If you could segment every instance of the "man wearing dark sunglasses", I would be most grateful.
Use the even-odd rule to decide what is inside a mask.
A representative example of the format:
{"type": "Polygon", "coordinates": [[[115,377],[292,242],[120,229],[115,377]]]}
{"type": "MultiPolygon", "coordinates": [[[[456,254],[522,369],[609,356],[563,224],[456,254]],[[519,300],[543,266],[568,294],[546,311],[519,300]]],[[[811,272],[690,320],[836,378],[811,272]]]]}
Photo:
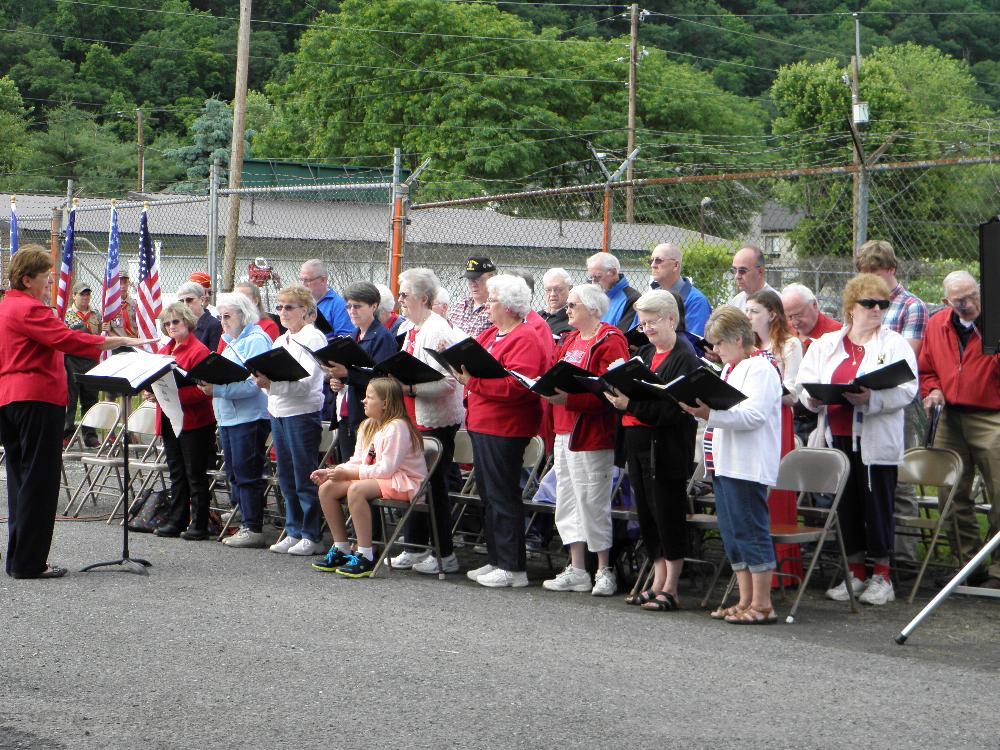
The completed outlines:
{"type": "Polygon", "coordinates": [[[744,245],[733,257],[732,264],[729,271],[739,291],[727,304],[734,306],[745,312],[747,299],[761,290],[777,291],[767,283],[764,253],[758,247],[751,245],[744,245]]]}

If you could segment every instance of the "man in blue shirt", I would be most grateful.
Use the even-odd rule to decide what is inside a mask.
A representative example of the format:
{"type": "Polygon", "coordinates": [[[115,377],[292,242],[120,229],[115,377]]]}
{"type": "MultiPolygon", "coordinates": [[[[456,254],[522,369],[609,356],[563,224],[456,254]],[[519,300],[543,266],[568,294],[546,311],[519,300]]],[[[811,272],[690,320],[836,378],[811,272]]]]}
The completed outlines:
{"type": "Polygon", "coordinates": [[[651,288],[676,292],[684,303],[686,331],[704,337],[704,328],[711,311],[711,306],[704,294],[695,287],[690,278],[681,276],[682,260],[682,252],[675,244],[669,242],[658,245],[653,249],[650,262],[651,288]]]}
{"type": "Polygon", "coordinates": [[[321,322],[316,327],[322,329],[328,339],[353,333],[354,328],[347,313],[344,299],[328,285],[328,274],[324,261],[317,259],[311,259],[304,262],[300,268],[299,277],[299,282],[310,291],[315,301],[319,312],[329,324],[330,330],[325,330],[321,322]]]}
{"type": "Polygon", "coordinates": [[[616,326],[623,332],[627,332],[633,327],[636,317],[633,305],[642,294],[629,285],[625,276],[620,273],[620,261],[610,253],[599,252],[587,259],[587,277],[589,282],[602,288],[609,300],[609,308],[602,321],[616,326]]]}

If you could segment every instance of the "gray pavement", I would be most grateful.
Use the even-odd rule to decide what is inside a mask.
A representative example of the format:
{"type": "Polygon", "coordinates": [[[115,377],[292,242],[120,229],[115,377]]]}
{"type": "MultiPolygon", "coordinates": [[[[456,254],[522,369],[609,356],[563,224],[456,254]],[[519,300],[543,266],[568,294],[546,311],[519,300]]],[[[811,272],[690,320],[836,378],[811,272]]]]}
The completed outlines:
{"type": "MultiPolygon", "coordinates": [[[[78,573],[80,566],[118,554],[120,530],[97,522],[59,522],[51,559],[74,571],[62,581],[0,581],[0,748],[335,747],[339,748],[646,747],[717,748],[860,747],[861,743],[898,748],[996,747],[999,727],[993,692],[1000,649],[1000,609],[992,602],[953,597],[901,648],[891,639],[920,607],[899,602],[851,616],[845,605],[824,601],[820,590],[810,591],[794,626],[737,627],[712,621],[695,607],[695,591],[682,596],[687,611],[669,614],[643,612],[614,599],[546,592],[538,585],[546,570],[534,569],[528,590],[485,590],[457,575],[444,580],[397,572],[389,580],[353,581],[309,570],[308,559],[133,534],[133,554],[154,562],[148,578],[118,572],[78,573]]],[[[464,562],[482,564],[470,553],[464,562]]]]}

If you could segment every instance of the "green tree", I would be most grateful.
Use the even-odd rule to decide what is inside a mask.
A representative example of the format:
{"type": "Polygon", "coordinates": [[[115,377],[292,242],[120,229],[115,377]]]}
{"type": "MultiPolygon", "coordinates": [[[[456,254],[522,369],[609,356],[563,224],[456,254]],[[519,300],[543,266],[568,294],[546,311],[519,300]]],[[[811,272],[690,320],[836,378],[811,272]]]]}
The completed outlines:
{"type": "MultiPolygon", "coordinates": [[[[21,96],[14,82],[8,76],[0,77],[0,173],[14,172],[25,155],[26,147],[27,116],[21,96]]],[[[4,182],[10,182],[9,178],[4,177],[4,182]]]]}
{"type": "MultiPolygon", "coordinates": [[[[228,178],[228,171],[232,137],[233,117],[231,108],[225,103],[216,99],[209,99],[204,102],[204,113],[196,119],[190,129],[189,136],[192,140],[191,145],[182,146],[164,151],[164,156],[185,170],[187,181],[171,186],[170,190],[176,192],[186,192],[206,189],[213,161],[218,160],[220,167],[220,183],[225,183],[228,178]]],[[[251,153],[249,144],[245,144],[245,157],[250,159],[251,153]]]]}

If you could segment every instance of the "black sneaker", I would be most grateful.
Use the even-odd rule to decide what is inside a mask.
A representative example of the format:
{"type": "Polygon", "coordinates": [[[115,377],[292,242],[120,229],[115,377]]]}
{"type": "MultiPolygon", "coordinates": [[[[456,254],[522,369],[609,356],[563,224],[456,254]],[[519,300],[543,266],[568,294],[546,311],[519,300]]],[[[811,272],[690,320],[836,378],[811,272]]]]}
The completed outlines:
{"type": "Polygon", "coordinates": [[[372,571],[374,567],[374,561],[367,559],[364,555],[357,553],[348,556],[348,561],[343,565],[336,569],[336,573],[346,577],[353,578],[370,577],[372,571]]]}
{"type": "Polygon", "coordinates": [[[186,540],[193,541],[200,541],[208,538],[208,533],[206,529],[201,529],[191,526],[187,528],[187,529],[180,533],[180,537],[186,540]]]}
{"type": "Polygon", "coordinates": [[[352,555],[343,552],[335,546],[332,546],[323,560],[318,562],[314,562],[310,565],[313,569],[324,572],[336,572],[338,568],[342,567],[351,561],[352,555]]]}

